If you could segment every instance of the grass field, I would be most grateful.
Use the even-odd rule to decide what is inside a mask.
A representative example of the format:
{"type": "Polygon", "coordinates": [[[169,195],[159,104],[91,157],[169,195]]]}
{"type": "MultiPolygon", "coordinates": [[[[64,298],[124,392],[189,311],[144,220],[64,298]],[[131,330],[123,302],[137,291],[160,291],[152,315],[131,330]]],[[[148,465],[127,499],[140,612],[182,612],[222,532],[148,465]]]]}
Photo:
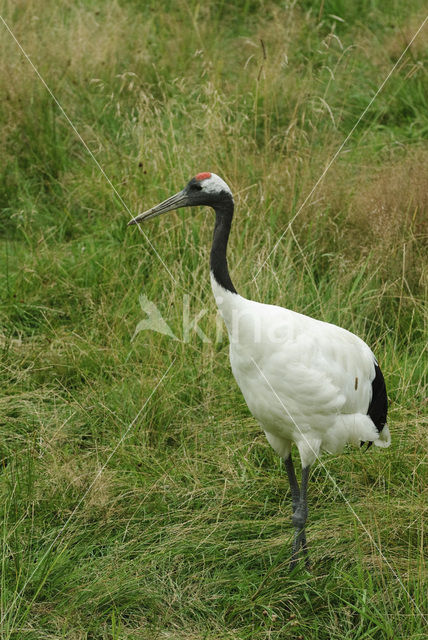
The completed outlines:
{"type": "Polygon", "coordinates": [[[426,637],[427,587],[424,554],[426,499],[426,315],[428,203],[428,22],[400,60],[426,15],[424,0],[346,0],[165,2],[121,0],[2,0],[2,16],[94,155],[89,153],[2,22],[0,45],[0,203],[1,371],[0,376],[1,640],[123,640],[421,639],[426,637]],[[310,483],[308,536],[314,571],[287,572],[292,534],[290,497],[285,471],[249,413],[229,369],[227,336],[220,332],[209,284],[208,260],[213,221],[210,210],[181,210],[144,226],[144,234],[125,226],[130,217],[180,189],[196,173],[207,169],[223,175],[236,195],[237,210],[229,251],[232,278],[241,295],[277,304],[344,326],[368,341],[381,363],[389,390],[392,445],[388,450],[349,449],[314,466],[310,483]],[[146,316],[139,303],[141,294],[157,308],[177,339],[137,327],[146,316]],[[312,194],[312,189],[374,96],[371,105],[312,194]],[[202,313],[198,324],[207,341],[185,323],[202,313]],[[397,62],[396,68],[376,98],[376,91],[397,62]]]}

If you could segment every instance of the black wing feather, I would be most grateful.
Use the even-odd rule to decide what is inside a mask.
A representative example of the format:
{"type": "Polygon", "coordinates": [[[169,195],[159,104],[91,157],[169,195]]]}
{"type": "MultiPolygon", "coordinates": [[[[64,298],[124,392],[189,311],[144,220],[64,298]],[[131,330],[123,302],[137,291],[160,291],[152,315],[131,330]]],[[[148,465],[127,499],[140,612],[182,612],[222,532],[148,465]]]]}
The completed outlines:
{"type": "Polygon", "coordinates": [[[372,383],[372,397],[367,412],[375,425],[379,433],[381,432],[387,421],[388,400],[384,378],[380,368],[376,362],[375,365],[375,377],[372,383]]]}
{"type": "MultiPolygon", "coordinates": [[[[372,382],[372,397],[367,412],[375,425],[379,433],[381,432],[387,421],[388,400],[387,395],[385,381],[381,369],[375,361],[375,376],[372,382]]],[[[372,444],[372,442],[368,442],[366,451],[372,444]]],[[[361,442],[361,446],[366,443],[361,442]]]]}

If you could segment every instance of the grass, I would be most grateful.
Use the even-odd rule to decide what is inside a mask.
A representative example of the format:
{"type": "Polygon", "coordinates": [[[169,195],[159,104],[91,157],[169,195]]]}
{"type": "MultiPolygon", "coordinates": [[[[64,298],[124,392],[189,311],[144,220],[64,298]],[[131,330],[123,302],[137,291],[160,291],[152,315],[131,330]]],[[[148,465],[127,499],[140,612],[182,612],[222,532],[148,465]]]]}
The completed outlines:
{"type": "Polygon", "coordinates": [[[1,570],[1,639],[297,639],[425,638],[426,572],[423,553],[426,504],[426,250],[428,195],[427,25],[421,32],[290,229],[286,227],[425,17],[423,1],[398,2],[325,0],[321,2],[167,2],[93,1],[45,3],[3,1],[2,14],[116,188],[114,192],[2,24],[0,67],[2,164],[0,168],[1,406],[0,420],[1,570]],[[373,348],[385,373],[390,399],[391,448],[385,451],[348,449],[342,456],[325,456],[311,473],[309,535],[314,571],[288,574],[291,533],[290,500],[284,470],[250,415],[229,371],[227,337],[221,333],[209,287],[208,259],[213,220],[209,210],[175,212],[144,227],[145,236],[125,227],[130,215],[163,199],[203,169],[222,174],[236,193],[237,209],[229,254],[233,280],[241,294],[340,324],[363,337],[373,348]],[[154,304],[178,339],[135,328],[145,317],[138,299],[142,293],[154,304]],[[203,313],[198,322],[209,342],[193,331],[183,334],[183,316],[203,313]]]}

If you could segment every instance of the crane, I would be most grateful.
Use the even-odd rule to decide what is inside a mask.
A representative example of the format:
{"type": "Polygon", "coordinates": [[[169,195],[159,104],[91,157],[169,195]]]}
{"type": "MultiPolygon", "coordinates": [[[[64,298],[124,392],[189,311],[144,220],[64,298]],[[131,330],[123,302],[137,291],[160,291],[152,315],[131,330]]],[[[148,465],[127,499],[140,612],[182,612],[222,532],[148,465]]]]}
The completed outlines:
{"type": "Polygon", "coordinates": [[[234,200],[230,188],[222,178],[212,172],[202,172],[193,177],[181,191],[132,219],[128,224],[133,225],[182,207],[209,206],[215,211],[215,223],[210,258],[211,285],[215,300],[229,335],[231,369],[250,411],[261,427],[274,451],[283,458],[291,490],[293,537],[290,570],[294,569],[301,556],[310,568],[305,528],[308,513],[307,492],[310,468],[323,450],[333,453],[340,453],[347,443],[358,444],[366,442],[381,447],[389,446],[391,439],[386,421],[388,404],[384,378],[374,354],[363,340],[343,328],[281,307],[249,300],[238,294],[230,278],[226,253],[234,210],[234,200]],[[297,479],[292,457],[292,443],[297,447],[302,467],[300,487],[297,479]]]}

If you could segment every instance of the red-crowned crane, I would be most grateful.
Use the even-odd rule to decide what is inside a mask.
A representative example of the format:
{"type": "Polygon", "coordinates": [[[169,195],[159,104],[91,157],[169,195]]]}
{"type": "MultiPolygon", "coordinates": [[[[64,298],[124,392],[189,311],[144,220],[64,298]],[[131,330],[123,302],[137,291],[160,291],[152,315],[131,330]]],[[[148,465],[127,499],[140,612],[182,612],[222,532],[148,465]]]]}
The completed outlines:
{"type": "Polygon", "coordinates": [[[390,446],[390,435],[387,423],[387,397],[383,375],[371,350],[360,338],[342,328],[281,307],[248,300],[238,294],[229,275],[226,253],[234,210],[234,200],[229,186],[215,173],[203,172],[193,177],[183,190],[131,220],[129,224],[136,224],[178,208],[205,205],[215,209],[215,224],[210,259],[212,291],[229,333],[231,369],[249,409],[264,431],[268,441],[278,455],[283,457],[291,488],[294,534],[290,567],[295,568],[301,548],[309,568],[305,529],[307,515],[307,490],[310,467],[322,450],[339,453],[347,443],[373,443],[380,447],[390,446]],[[297,480],[291,454],[292,442],[297,446],[302,464],[301,485],[297,480]]]}

